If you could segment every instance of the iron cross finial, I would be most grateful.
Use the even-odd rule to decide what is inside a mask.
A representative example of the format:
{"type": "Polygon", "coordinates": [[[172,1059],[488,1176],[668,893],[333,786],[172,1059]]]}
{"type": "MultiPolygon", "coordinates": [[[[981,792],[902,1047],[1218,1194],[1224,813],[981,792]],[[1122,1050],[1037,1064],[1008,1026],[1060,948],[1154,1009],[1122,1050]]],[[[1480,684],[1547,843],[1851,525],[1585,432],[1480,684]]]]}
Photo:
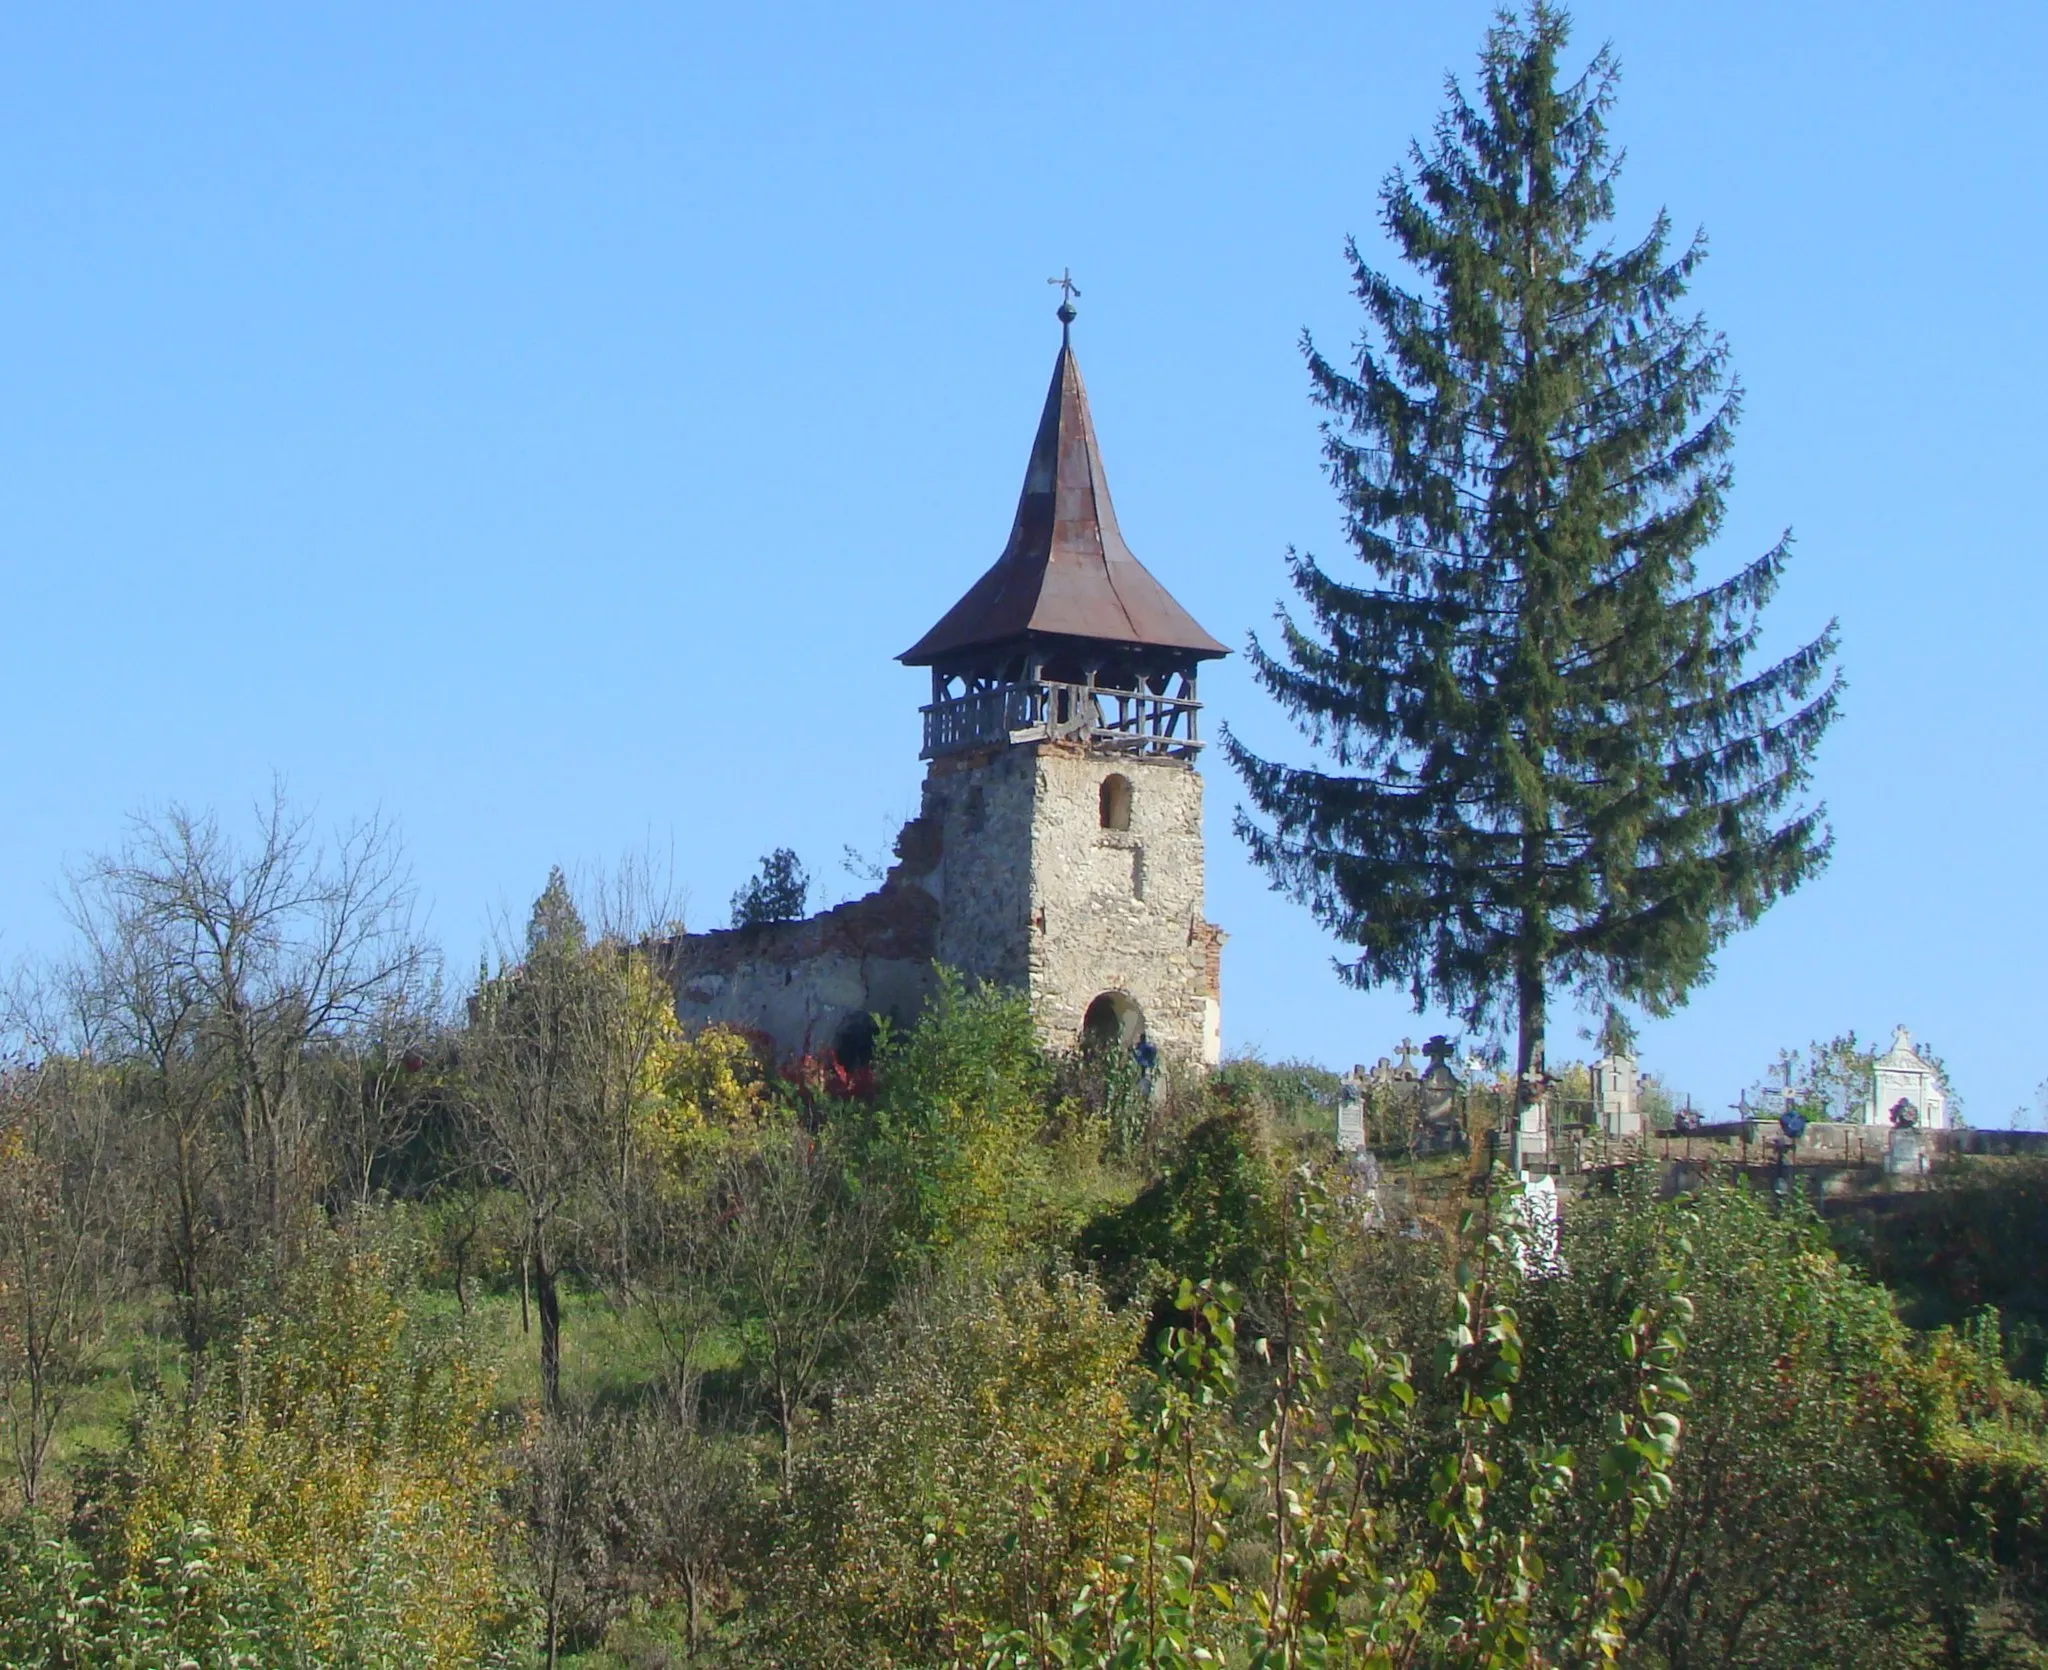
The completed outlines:
{"type": "Polygon", "coordinates": [[[1081,293],[1071,278],[1070,268],[1064,268],[1061,275],[1047,280],[1048,284],[1062,288],[1063,298],[1056,315],[1064,326],[1070,325],[1077,315],[1073,302],[1081,293]]]}

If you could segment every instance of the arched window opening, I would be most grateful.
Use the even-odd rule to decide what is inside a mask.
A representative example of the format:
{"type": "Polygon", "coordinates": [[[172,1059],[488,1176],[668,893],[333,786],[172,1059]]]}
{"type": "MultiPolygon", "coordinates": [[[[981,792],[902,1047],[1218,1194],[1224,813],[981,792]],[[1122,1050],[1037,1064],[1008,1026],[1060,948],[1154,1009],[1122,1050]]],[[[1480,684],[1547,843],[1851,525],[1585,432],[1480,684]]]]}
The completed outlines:
{"type": "Polygon", "coordinates": [[[1099,794],[1099,822],[1103,829],[1128,832],[1131,822],[1132,786],[1129,779],[1121,774],[1110,774],[1101,783],[1099,794]]]}
{"type": "Polygon", "coordinates": [[[1095,998],[1086,1010],[1082,1030],[1082,1048],[1093,1053],[1134,1047],[1144,1035],[1143,1015],[1139,1005],[1128,994],[1121,992],[1106,992],[1095,998]]]}

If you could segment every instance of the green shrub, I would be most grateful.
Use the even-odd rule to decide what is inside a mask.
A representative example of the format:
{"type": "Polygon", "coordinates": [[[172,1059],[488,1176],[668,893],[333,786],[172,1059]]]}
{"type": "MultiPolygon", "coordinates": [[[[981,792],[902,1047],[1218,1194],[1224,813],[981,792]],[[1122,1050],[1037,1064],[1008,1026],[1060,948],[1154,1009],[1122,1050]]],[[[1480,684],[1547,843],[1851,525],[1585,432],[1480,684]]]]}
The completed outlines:
{"type": "Polygon", "coordinates": [[[1072,1587],[1100,1575],[1094,1551],[1119,1547],[1138,1534],[1142,1504],[1117,1460],[1131,1437],[1138,1322],[1110,1310],[1093,1281],[1071,1275],[1045,1280],[1014,1270],[1003,1276],[957,1274],[902,1298],[871,1356],[870,1374],[847,1395],[798,1467],[792,1508],[770,1556],[761,1596],[774,1610],[766,1651],[780,1664],[857,1669],[977,1662],[984,1632],[1049,1606],[1072,1587]]]}
{"type": "Polygon", "coordinates": [[[1126,1205],[1098,1215],[1081,1233],[1080,1252],[1099,1266],[1117,1297],[1160,1307],[1184,1280],[1229,1282],[1246,1293],[1259,1290],[1277,1248],[1281,1180],[1261,1121],[1250,1110],[1232,1109],[1211,1115],[1187,1133],[1159,1176],[1126,1205]]]}
{"type": "MultiPolygon", "coordinates": [[[[101,1572],[77,1546],[41,1521],[23,1516],[0,1528],[0,1664],[67,1670],[101,1666],[311,1666],[322,1662],[294,1625],[297,1596],[257,1580],[223,1553],[204,1525],[181,1526],[145,1561],[128,1571],[101,1572]]],[[[402,1665],[403,1658],[356,1657],[350,1663],[402,1665]]]]}
{"type": "Polygon", "coordinates": [[[1050,1210],[1052,1173],[1048,1149],[1038,1139],[1048,1124],[1052,1070],[1037,1041],[1028,1001],[1021,993],[983,985],[970,990],[957,974],[941,969],[937,990],[923,1017],[906,1032],[883,1031],[877,1042],[875,1095],[871,1106],[854,1116],[866,1165],[889,1190],[896,1204],[898,1254],[910,1263],[960,1247],[1003,1249],[1028,1236],[1050,1210]]]}
{"type": "Polygon", "coordinates": [[[475,1662],[508,1624],[509,1610],[498,1567],[500,1467],[487,1415],[493,1388],[455,1338],[425,1338],[401,1302],[402,1274],[383,1251],[337,1238],[286,1278],[274,1306],[249,1319],[233,1348],[205,1364],[195,1396],[148,1405],[109,1477],[105,1510],[122,1571],[142,1575],[158,1570],[206,1526],[214,1561],[257,1594],[289,1596],[297,1636],[319,1662],[458,1666],[475,1662]]]}

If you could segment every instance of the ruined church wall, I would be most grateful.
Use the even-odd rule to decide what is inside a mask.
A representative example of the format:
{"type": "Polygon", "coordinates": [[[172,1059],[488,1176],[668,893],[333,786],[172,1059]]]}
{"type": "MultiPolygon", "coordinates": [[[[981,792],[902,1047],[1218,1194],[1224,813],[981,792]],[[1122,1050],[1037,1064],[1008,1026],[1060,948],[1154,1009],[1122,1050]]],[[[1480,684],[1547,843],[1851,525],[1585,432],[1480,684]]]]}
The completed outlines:
{"type": "Polygon", "coordinates": [[[779,1057],[837,1047],[849,1021],[873,1012],[910,1025],[933,991],[935,962],[980,980],[1027,992],[1042,1041],[1062,1051],[1078,1044],[1089,1005],[1104,993],[1121,993],[1138,1003],[1149,1039],[1172,1057],[1213,1064],[1220,1058],[1220,953],[1224,936],[1204,916],[1201,777],[1183,761],[1135,758],[1070,742],[1013,745],[934,761],[926,777],[921,811],[898,840],[899,863],[878,892],[804,921],[679,937],[665,948],[679,1018],[691,1028],[718,1022],[769,1036],[779,1057]],[[1115,773],[1130,783],[1129,828],[1102,827],[1102,783],[1115,773]]]}
{"type": "Polygon", "coordinates": [[[768,1037],[778,1060],[840,1047],[848,1025],[874,1012],[906,1026],[917,1019],[932,991],[937,912],[932,895],[899,868],[878,892],[804,920],[681,936],[661,948],[679,1020],[688,1029],[717,1024],[768,1037]]]}

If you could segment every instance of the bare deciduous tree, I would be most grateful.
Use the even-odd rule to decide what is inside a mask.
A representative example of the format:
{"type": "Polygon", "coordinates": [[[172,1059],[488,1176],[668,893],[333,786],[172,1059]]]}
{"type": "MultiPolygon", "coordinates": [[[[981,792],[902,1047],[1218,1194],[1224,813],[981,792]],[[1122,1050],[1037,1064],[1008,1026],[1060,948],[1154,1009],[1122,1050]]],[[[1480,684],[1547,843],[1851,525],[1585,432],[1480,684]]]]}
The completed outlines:
{"type": "Polygon", "coordinates": [[[518,1193],[526,1213],[524,1266],[539,1311],[541,1376],[548,1408],[559,1408],[560,1340],[559,1278],[571,1231],[579,1231],[596,1272],[609,1278],[622,1305],[631,1294],[631,1250],[639,1184],[636,1113],[647,1094],[653,1055],[677,1031],[672,999],[650,966],[639,933],[618,929],[617,920],[640,896],[628,877],[600,898],[610,928],[593,943],[563,873],[556,868],[532,910],[522,959],[483,977],[472,1001],[462,1052],[478,1151],[486,1168],[518,1193]],[[571,1221],[581,1208],[592,1209],[592,1221],[571,1221]]]}
{"type": "Polygon", "coordinates": [[[255,840],[245,846],[224,833],[216,819],[177,807],[135,819],[120,849],[92,861],[72,879],[71,911],[85,948],[77,985],[108,1056],[138,1069],[135,1102],[155,1127],[162,1146],[166,1249],[191,1344],[203,1342],[212,1251],[224,1235],[245,1251],[265,1244],[288,1254],[325,1180],[333,1080],[322,1071],[432,976],[433,956],[412,930],[412,889],[395,833],[376,819],[349,826],[324,845],[278,787],[259,812],[255,840]]]}
{"type": "Polygon", "coordinates": [[[410,981],[389,993],[367,1025],[353,1031],[326,1062],[331,1110],[328,1117],[332,1180],[339,1202],[348,1210],[361,1214],[377,1194],[378,1168],[419,1134],[429,1105],[421,1087],[430,1054],[437,1049],[445,1024],[438,980],[410,981]]]}
{"type": "Polygon", "coordinates": [[[607,1482],[600,1424],[585,1412],[553,1409],[529,1425],[515,1473],[515,1501],[522,1519],[529,1581],[539,1606],[543,1655],[547,1670],[557,1670],[565,1636],[590,1608],[592,1578],[603,1566],[603,1524],[607,1482]]]}
{"type": "Polygon", "coordinates": [[[616,1437],[612,1463],[616,1557],[626,1570],[680,1594],[685,1607],[684,1654],[694,1655],[702,1640],[708,1607],[738,1549],[738,1530],[752,1472],[744,1447],[704,1426],[691,1380],[675,1381],[623,1424],[616,1437]]]}
{"type": "Polygon", "coordinates": [[[164,1278],[174,1297],[181,1335],[188,1350],[197,1351],[207,1339],[223,1222],[231,1215],[223,1186],[226,1145],[217,1112],[219,1090],[203,1045],[204,995],[163,945],[96,906],[103,902],[74,895],[84,944],[81,964],[66,972],[80,1026],[80,1053],[118,1067],[120,1105],[141,1136],[142,1170],[154,1197],[150,1213],[164,1278]]]}
{"type": "Polygon", "coordinates": [[[558,1243],[564,1214],[571,1208],[600,1149],[582,1045],[593,1025],[588,1011],[596,1000],[587,931],[559,868],[533,906],[523,960],[481,980],[472,1000],[462,1054],[476,1148],[486,1169],[503,1180],[520,1198],[525,1217],[522,1279],[532,1283],[540,1324],[540,1368],[544,1402],[550,1413],[560,1408],[560,1324],[558,1243]]]}
{"type": "Polygon", "coordinates": [[[128,1243],[135,1230],[133,1157],[119,1152],[113,1071],[92,1061],[30,993],[16,993],[6,1020],[17,1052],[0,1069],[0,1411],[23,1504],[33,1512],[42,1500],[56,1432],[75,1398],[97,1372],[107,1342],[110,1310],[132,1274],[128,1243]]]}
{"type": "Polygon", "coordinates": [[[758,1376],[779,1430],[782,1492],[790,1490],[796,1430],[826,1371],[848,1345],[864,1295],[882,1255],[886,1220],[882,1200],[872,1192],[851,1192],[839,1167],[806,1132],[794,1131],[729,1167],[723,1243],[723,1281],[752,1371],[758,1376]]]}

